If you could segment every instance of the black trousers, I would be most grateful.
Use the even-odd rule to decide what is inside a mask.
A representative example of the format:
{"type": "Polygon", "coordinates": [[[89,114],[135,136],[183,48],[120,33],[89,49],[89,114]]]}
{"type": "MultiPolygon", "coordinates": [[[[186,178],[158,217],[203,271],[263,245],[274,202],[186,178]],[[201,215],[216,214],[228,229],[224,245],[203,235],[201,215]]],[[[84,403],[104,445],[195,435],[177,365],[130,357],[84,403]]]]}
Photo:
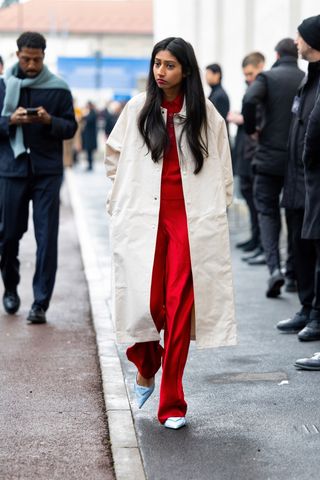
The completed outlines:
{"type": "Polygon", "coordinates": [[[316,316],[320,319],[320,239],[316,240],[313,240],[314,245],[316,253],[316,257],[315,278],[315,296],[313,304],[313,308],[316,312],[316,316]]]}
{"type": "Polygon", "coordinates": [[[285,209],[285,216],[287,228],[287,248],[286,271],[286,277],[295,280],[296,278],[294,259],[293,249],[292,228],[292,211],[287,209],[285,209]]]}
{"type": "Polygon", "coordinates": [[[311,309],[313,305],[320,310],[320,241],[316,241],[304,239],[301,238],[302,227],[303,223],[304,210],[291,210],[292,231],[293,251],[299,299],[301,304],[309,309],[311,309]]]}
{"type": "Polygon", "coordinates": [[[251,230],[251,235],[254,240],[258,242],[260,241],[260,232],[258,218],[258,214],[254,203],[253,194],[253,176],[245,175],[240,175],[240,190],[242,195],[246,202],[248,207],[250,220],[251,230]]]}
{"type": "Polygon", "coordinates": [[[87,155],[88,169],[90,169],[90,171],[93,167],[93,163],[94,157],[93,158],[94,152],[94,150],[87,150],[87,155]]]}
{"type": "MultiPolygon", "coordinates": [[[[280,269],[280,258],[279,243],[281,228],[281,220],[280,197],[282,191],[284,180],[283,176],[268,175],[257,173],[254,177],[254,185],[253,189],[255,206],[258,212],[259,225],[260,227],[261,241],[266,257],[266,262],[271,274],[276,269],[280,269]]],[[[288,234],[288,251],[287,270],[289,278],[294,278],[293,255],[291,240],[292,239],[290,216],[286,215],[288,234]]]]}
{"type": "Polygon", "coordinates": [[[26,178],[0,178],[0,252],[1,256],[0,265],[1,273],[5,289],[10,290],[15,290],[20,281],[19,242],[28,228],[29,204],[32,200],[33,210],[33,221],[37,247],[36,256],[36,267],[33,279],[34,304],[47,309],[52,295],[57,267],[57,249],[59,218],[59,207],[60,201],[59,194],[63,176],[30,176],[26,178]]]}

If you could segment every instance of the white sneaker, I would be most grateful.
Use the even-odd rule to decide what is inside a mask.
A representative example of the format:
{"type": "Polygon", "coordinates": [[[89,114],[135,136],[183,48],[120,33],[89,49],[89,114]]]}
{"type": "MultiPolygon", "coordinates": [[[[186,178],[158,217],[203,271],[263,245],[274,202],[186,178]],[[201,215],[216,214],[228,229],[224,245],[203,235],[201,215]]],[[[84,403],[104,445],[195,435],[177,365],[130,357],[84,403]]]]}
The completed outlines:
{"type": "Polygon", "coordinates": [[[166,428],[175,429],[179,429],[185,426],[186,425],[186,421],[185,417],[170,417],[165,421],[164,425],[166,428]]]}

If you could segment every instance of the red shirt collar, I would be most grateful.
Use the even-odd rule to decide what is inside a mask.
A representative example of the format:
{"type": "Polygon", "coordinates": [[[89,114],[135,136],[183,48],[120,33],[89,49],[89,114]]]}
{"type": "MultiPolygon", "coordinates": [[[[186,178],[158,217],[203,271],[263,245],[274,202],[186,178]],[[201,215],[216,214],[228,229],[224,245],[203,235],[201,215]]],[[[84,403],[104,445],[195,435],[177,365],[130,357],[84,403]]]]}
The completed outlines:
{"type": "Polygon", "coordinates": [[[182,108],[184,99],[184,96],[181,92],[174,100],[170,101],[163,99],[162,103],[162,107],[167,109],[169,112],[176,113],[180,112],[182,108]]]}

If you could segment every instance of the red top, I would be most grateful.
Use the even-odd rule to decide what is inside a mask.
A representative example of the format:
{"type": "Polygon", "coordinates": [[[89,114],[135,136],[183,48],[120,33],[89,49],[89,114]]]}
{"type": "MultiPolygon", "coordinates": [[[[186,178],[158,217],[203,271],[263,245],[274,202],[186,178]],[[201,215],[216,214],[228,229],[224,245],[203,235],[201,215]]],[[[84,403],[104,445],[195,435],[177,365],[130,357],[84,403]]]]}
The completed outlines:
{"type": "Polygon", "coordinates": [[[177,113],[181,111],[183,103],[183,95],[180,95],[172,101],[163,100],[162,105],[163,108],[167,109],[167,130],[170,142],[169,147],[164,154],[161,187],[161,199],[184,199],[183,193],[180,169],[177,148],[177,144],[175,136],[173,118],[175,113],[177,113]]]}

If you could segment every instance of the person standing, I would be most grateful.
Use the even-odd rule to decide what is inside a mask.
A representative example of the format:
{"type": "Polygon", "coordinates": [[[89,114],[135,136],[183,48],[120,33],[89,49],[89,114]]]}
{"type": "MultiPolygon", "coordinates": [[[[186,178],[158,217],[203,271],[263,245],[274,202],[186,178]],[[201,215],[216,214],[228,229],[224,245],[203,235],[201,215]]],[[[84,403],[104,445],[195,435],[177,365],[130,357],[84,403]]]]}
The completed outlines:
{"type": "MultiPolygon", "coordinates": [[[[291,106],[297,89],[304,75],[297,65],[297,59],[298,55],[296,46],[292,38],[284,38],[276,46],[277,61],[270,70],[259,74],[256,79],[248,89],[243,100],[243,112],[245,129],[248,134],[256,135],[258,139],[258,146],[253,160],[254,176],[254,199],[258,214],[262,243],[270,275],[266,294],[268,298],[278,297],[285,282],[280,267],[279,239],[281,229],[280,196],[283,188],[285,167],[287,160],[288,151],[287,147],[291,114],[291,106]],[[256,109],[259,104],[263,107],[264,112],[262,126],[257,129],[256,114],[256,109]]],[[[291,242],[291,228],[289,219],[287,219],[289,233],[287,239],[291,242]]],[[[292,270],[291,266],[287,270],[292,270]]]]}
{"type": "Polygon", "coordinates": [[[286,208],[291,209],[293,222],[293,239],[294,255],[297,277],[298,292],[301,308],[293,317],[279,322],[276,327],[282,332],[289,333],[298,333],[299,340],[304,341],[320,340],[320,281],[319,258],[319,164],[319,99],[315,102],[319,93],[320,71],[320,14],[306,19],[299,25],[296,42],[300,56],[309,62],[307,74],[299,88],[293,104],[293,117],[290,131],[289,146],[289,160],[286,173],[283,199],[282,203],[286,208]]]}
{"type": "Polygon", "coordinates": [[[234,345],[236,341],[233,292],[228,229],[227,208],[231,203],[233,181],[229,143],[225,123],[210,101],[205,99],[197,62],[192,46],[181,38],[171,37],[156,43],[152,53],[146,93],[139,94],[127,103],[107,141],[106,160],[107,175],[114,182],[108,201],[108,211],[111,215],[114,271],[114,314],[118,342],[135,342],[127,351],[127,357],[138,368],[134,388],[140,409],[153,392],[156,373],[162,364],[162,373],[158,419],[165,427],[175,429],[185,426],[187,406],[183,390],[182,379],[191,337],[195,336],[198,346],[210,347],[234,345]],[[159,332],[164,329],[164,349],[159,342],[159,332]]]}
{"type": "Polygon", "coordinates": [[[93,103],[90,100],[87,104],[87,113],[83,116],[82,120],[83,124],[82,137],[82,144],[83,150],[85,150],[87,154],[87,160],[88,164],[87,169],[89,171],[93,170],[93,156],[94,152],[97,148],[97,115],[95,107],[93,103]]]}
{"type": "Polygon", "coordinates": [[[209,99],[213,104],[216,108],[222,117],[226,120],[227,115],[230,109],[230,103],[229,98],[226,92],[222,86],[222,69],[220,65],[216,63],[206,66],[206,79],[207,83],[211,88],[209,99]]]}
{"type": "MultiPolygon", "coordinates": [[[[260,235],[258,217],[253,198],[253,177],[252,162],[257,146],[257,140],[246,133],[243,126],[244,120],[242,114],[237,112],[229,112],[227,118],[228,122],[237,125],[237,131],[234,149],[233,150],[234,164],[235,166],[234,173],[239,176],[241,193],[247,204],[249,212],[251,231],[251,237],[246,241],[238,243],[236,247],[241,249],[245,252],[254,252],[245,260],[250,264],[265,264],[265,260],[260,240],[260,235]]],[[[259,73],[263,70],[265,62],[265,58],[263,54],[259,52],[252,52],[244,57],[242,64],[242,69],[247,86],[251,85],[259,73]]]]}
{"type": "MultiPolygon", "coordinates": [[[[320,182],[320,144],[319,140],[320,136],[320,83],[319,83],[316,103],[309,117],[304,146],[303,160],[305,171],[306,199],[302,233],[302,238],[313,242],[316,256],[315,275],[315,295],[310,316],[312,319],[309,325],[315,333],[315,329],[320,331],[320,227],[320,198],[319,194],[320,182]]],[[[315,352],[311,358],[306,358],[298,359],[295,363],[296,368],[306,370],[320,370],[320,352],[315,352]]],[[[320,49],[320,35],[318,47],[320,49]]],[[[320,62],[320,50],[318,57],[320,62]]]]}
{"type": "Polygon", "coordinates": [[[17,40],[17,52],[18,62],[6,72],[5,78],[0,81],[0,253],[0,268],[5,289],[3,297],[3,305],[8,314],[15,314],[21,305],[17,289],[20,280],[19,267],[19,242],[28,227],[29,201],[33,203],[33,220],[37,246],[36,259],[36,268],[33,280],[34,301],[27,318],[30,323],[44,323],[54,286],[57,264],[57,247],[59,216],[59,195],[63,171],[62,147],[63,140],[73,137],[77,127],[74,116],[71,93],[66,83],[50,72],[44,64],[46,41],[42,35],[36,32],[24,32],[17,40]]]}

